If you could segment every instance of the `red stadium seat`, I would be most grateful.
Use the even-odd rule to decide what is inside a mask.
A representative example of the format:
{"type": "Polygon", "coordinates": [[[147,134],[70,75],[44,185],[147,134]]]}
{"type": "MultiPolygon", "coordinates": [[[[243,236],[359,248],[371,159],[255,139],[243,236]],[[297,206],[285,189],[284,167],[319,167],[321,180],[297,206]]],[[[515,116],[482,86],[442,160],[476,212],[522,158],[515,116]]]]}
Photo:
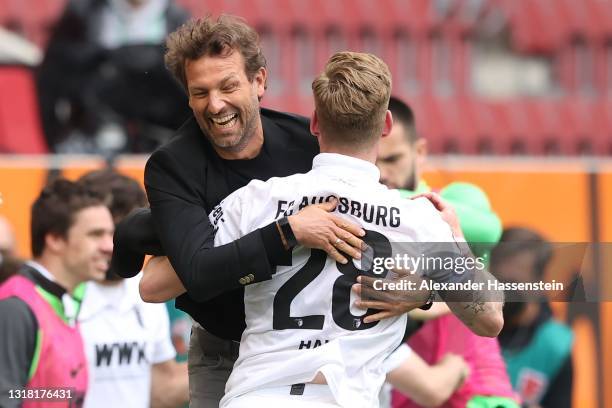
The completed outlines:
{"type": "Polygon", "coordinates": [[[434,154],[438,154],[442,153],[442,136],[443,132],[439,118],[439,114],[436,107],[430,98],[422,97],[413,99],[407,98],[401,98],[408,103],[413,110],[416,118],[417,133],[427,139],[428,147],[428,151],[434,154]]]}
{"type": "Polygon", "coordinates": [[[604,136],[606,127],[605,114],[600,108],[601,103],[595,103],[583,100],[572,100],[562,103],[562,115],[567,115],[571,122],[570,132],[566,133],[563,142],[567,149],[568,154],[577,154],[590,155],[595,154],[601,150],[605,150],[604,136]]]}
{"type": "Polygon", "coordinates": [[[0,25],[2,26],[6,26],[8,21],[10,17],[9,2],[9,0],[0,0],[0,25]]]}
{"type": "Polygon", "coordinates": [[[597,113],[596,113],[599,132],[596,134],[594,143],[596,151],[596,153],[603,155],[612,155],[612,101],[608,101],[597,104],[599,105],[596,107],[597,113]]]}
{"type": "Polygon", "coordinates": [[[559,138],[560,131],[555,127],[556,123],[552,118],[549,100],[534,99],[532,100],[521,100],[515,104],[520,105],[514,108],[519,109],[524,116],[526,127],[523,131],[521,143],[525,148],[526,153],[532,155],[543,155],[564,153],[565,149],[559,138]]]}
{"type": "Polygon", "coordinates": [[[46,153],[48,149],[44,140],[39,115],[35,87],[32,75],[29,69],[21,67],[0,67],[0,151],[8,153],[25,154],[35,154],[46,153]]]}
{"type": "Polygon", "coordinates": [[[455,125],[454,120],[456,117],[456,110],[449,102],[436,98],[431,103],[432,110],[435,112],[435,121],[437,121],[437,128],[439,141],[441,148],[441,153],[456,154],[462,153],[460,143],[460,133],[459,128],[455,125]]]}
{"type": "Polygon", "coordinates": [[[450,98],[448,99],[439,99],[439,104],[441,112],[441,118],[444,124],[446,134],[444,143],[448,146],[448,150],[463,154],[478,154],[477,131],[476,122],[474,117],[469,110],[470,101],[466,98],[450,98]]]}
{"type": "Polygon", "coordinates": [[[54,23],[59,17],[66,4],[66,0],[37,0],[34,5],[34,1],[14,0],[0,0],[0,24],[6,25],[10,29],[23,35],[28,39],[44,49],[47,42],[54,23]]]}
{"type": "Polygon", "coordinates": [[[497,102],[491,104],[492,113],[496,118],[498,123],[495,138],[495,151],[501,154],[526,154],[526,147],[524,141],[527,135],[527,119],[520,105],[514,104],[510,102],[497,102]]]}
{"type": "Polygon", "coordinates": [[[576,153],[577,141],[580,139],[585,139],[584,128],[581,123],[581,119],[578,113],[577,108],[574,104],[564,101],[556,102],[558,114],[557,112],[558,121],[563,125],[558,140],[560,147],[561,153],[571,155],[576,153]]]}
{"type": "Polygon", "coordinates": [[[496,135],[502,125],[496,115],[494,110],[489,103],[479,100],[471,100],[465,104],[465,114],[471,117],[474,124],[476,152],[480,154],[494,154],[499,153],[498,145],[496,139],[496,135]]]}
{"type": "Polygon", "coordinates": [[[475,139],[475,126],[471,117],[466,116],[466,109],[464,100],[453,98],[449,99],[435,98],[433,99],[419,99],[417,107],[415,105],[415,113],[417,120],[417,125],[427,139],[430,150],[434,153],[477,154],[475,139]]]}

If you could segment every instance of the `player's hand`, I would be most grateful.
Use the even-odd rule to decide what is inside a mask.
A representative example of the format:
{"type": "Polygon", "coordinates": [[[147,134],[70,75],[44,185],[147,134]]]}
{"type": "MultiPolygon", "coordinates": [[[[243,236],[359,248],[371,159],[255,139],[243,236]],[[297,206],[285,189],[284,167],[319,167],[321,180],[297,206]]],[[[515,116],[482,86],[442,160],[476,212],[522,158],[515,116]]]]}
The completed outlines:
{"type": "Polygon", "coordinates": [[[364,243],[359,237],[365,236],[365,231],[357,225],[330,213],[337,207],[337,200],[333,199],[329,202],[321,204],[310,205],[304,208],[296,214],[288,217],[289,223],[297,241],[302,245],[311,248],[322,249],[338,262],[345,264],[349,261],[343,254],[356,259],[361,259],[361,251],[365,248],[364,243]]]}
{"type": "Polygon", "coordinates": [[[453,206],[444,200],[442,199],[440,195],[434,192],[426,192],[412,197],[412,199],[423,197],[427,198],[441,214],[444,221],[452,228],[453,234],[456,238],[463,237],[463,235],[457,215],[453,206]]]}
{"type": "Polygon", "coordinates": [[[378,309],[381,311],[364,318],[364,323],[368,323],[392,317],[399,316],[421,306],[426,303],[430,293],[428,290],[424,290],[419,289],[421,278],[407,271],[398,270],[394,270],[390,273],[393,277],[384,279],[365,276],[359,276],[357,279],[358,284],[353,285],[352,290],[361,298],[354,305],[363,309],[378,309]],[[413,282],[413,289],[386,289],[377,290],[376,287],[381,288],[383,284],[399,284],[413,282]]]}

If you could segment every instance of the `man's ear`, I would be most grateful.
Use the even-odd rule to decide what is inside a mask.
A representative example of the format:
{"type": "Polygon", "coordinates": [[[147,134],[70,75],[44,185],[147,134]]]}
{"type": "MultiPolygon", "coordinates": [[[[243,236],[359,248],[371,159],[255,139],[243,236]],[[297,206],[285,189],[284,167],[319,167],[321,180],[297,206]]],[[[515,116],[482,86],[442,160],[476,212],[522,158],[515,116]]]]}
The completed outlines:
{"type": "Polygon", "coordinates": [[[382,134],[381,137],[385,137],[389,135],[391,131],[393,126],[393,122],[392,113],[388,110],[387,109],[385,117],[385,121],[382,134]]]}
{"type": "Polygon", "coordinates": [[[261,99],[265,93],[267,76],[267,71],[264,67],[260,67],[260,68],[254,77],[254,81],[257,87],[257,95],[259,99],[261,99]]]}
{"type": "Polygon", "coordinates": [[[45,235],[45,248],[48,249],[52,253],[57,253],[62,251],[66,244],[66,238],[61,236],[62,235],[49,233],[45,235]]]}
{"type": "Polygon", "coordinates": [[[317,110],[314,110],[311,116],[310,125],[310,130],[311,134],[318,138],[320,134],[319,124],[318,121],[318,117],[316,111],[317,110]]]}
{"type": "Polygon", "coordinates": [[[428,150],[427,140],[425,138],[421,137],[414,142],[414,150],[417,156],[422,157],[426,157],[428,150]]]}

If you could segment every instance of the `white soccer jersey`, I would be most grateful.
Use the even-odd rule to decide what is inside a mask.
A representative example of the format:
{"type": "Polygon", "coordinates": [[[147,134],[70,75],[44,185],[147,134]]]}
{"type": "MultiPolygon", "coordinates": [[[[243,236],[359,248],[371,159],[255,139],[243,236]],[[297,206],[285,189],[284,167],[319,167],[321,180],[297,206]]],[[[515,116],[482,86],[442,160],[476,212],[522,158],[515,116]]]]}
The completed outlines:
{"type": "Polygon", "coordinates": [[[168,314],[164,304],[152,304],[143,302],[139,294],[138,287],[141,275],[137,278],[126,279],[113,285],[104,285],[94,282],[88,282],[87,287],[79,316],[80,328],[88,361],[89,383],[84,408],[113,407],[149,408],[150,404],[152,365],[175,359],[176,353],[171,341],[168,314]]]}
{"type": "MultiPolygon", "coordinates": [[[[347,407],[378,407],[378,395],[385,378],[383,361],[400,343],[405,329],[406,317],[402,316],[368,324],[363,323],[364,311],[351,307],[355,300],[350,290],[358,275],[364,274],[352,261],[345,265],[338,264],[321,251],[298,247],[293,250],[291,266],[278,266],[271,280],[250,285],[245,288],[246,329],[242,335],[239,357],[226,386],[226,393],[219,406],[225,406],[235,397],[257,389],[310,382],[319,371],[324,375],[338,404],[347,407]]],[[[403,200],[397,191],[388,189],[379,182],[379,171],[372,163],[344,155],[323,153],[315,156],[311,172],[280,178],[272,178],[266,182],[254,181],[230,195],[209,215],[216,229],[215,246],[226,244],[285,215],[295,213],[308,204],[323,202],[332,196],[340,198],[335,212],[345,218],[360,225],[367,231],[366,241],[373,247],[376,257],[391,257],[391,242],[452,242],[452,231],[427,199],[403,200]]]]}

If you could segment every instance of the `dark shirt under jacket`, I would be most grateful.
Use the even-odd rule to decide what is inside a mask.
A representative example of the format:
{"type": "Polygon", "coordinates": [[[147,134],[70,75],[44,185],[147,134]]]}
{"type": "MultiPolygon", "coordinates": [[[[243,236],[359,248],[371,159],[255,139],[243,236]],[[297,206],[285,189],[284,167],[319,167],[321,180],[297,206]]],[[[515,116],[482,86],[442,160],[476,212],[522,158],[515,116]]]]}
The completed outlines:
{"type": "Polygon", "coordinates": [[[239,279],[251,273],[255,278],[251,283],[269,280],[276,266],[286,261],[287,255],[274,224],[252,232],[232,243],[214,248],[214,229],[207,216],[219,202],[233,191],[246,185],[252,179],[266,180],[274,176],[281,177],[309,171],[312,166],[312,160],[319,150],[316,138],[310,134],[308,120],[303,117],[261,108],[261,115],[264,134],[264,145],[259,155],[251,160],[225,160],[220,158],[204,135],[193,117],[184,124],[173,139],[153,153],[145,167],[145,185],[157,232],[163,247],[187,292],[176,300],[177,307],[187,312],[208,331],[221,338],[239,340],[245,327],[244,314],[244,289],[239,279]]]}

